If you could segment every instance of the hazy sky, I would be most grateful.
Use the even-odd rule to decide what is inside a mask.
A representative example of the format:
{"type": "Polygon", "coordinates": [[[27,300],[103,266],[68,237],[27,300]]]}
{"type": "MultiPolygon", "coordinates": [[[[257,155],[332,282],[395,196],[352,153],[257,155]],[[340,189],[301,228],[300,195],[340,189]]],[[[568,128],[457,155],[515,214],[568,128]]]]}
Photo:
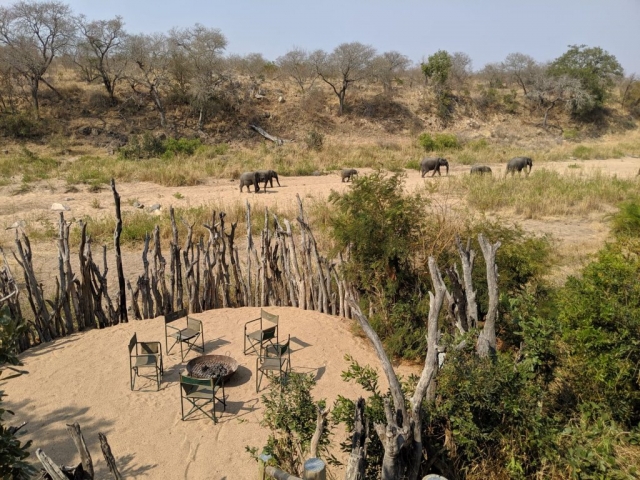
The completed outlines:
{"type": "MultiPolygon", "coordinates": [[[[220,29],[228,40],[227,53],[244,54],[258,52],[271,61],[297,46],[310,50],[321,49],[330,51],[341,43],[357,41],[372,45],[380,53],[396,49],[417,63],[439,49],[465,52],[472,58],[474,69],[479,69],[487,63],[501,61],[509,52],[527,53],[540,61],[552,60],[566,51],[569,44],[583,44],[602,47],[617,57],[627,73],[640,72],[640,0],[325,0],[307,1],[295,0],[154,0],[67,0],[76,13],[82,13],[91,19],[106,19],[121,14],[131,33],[167,31],[173,26],[186,27],[197,23],[220,29]]],[[[13,2],[0,0],[4,6],[13,2]]]]}

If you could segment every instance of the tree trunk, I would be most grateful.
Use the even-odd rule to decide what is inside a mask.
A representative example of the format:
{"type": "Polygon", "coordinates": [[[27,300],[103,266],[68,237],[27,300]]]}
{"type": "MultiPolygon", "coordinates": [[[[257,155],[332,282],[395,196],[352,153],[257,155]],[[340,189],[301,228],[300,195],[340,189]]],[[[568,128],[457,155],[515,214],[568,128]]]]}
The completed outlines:
{"type": "Polygon", "coordinates": [[[355,404],[354,425],[354,430],[352,438],[352,448],[348,462],[346,467],[345,480],[365,480],[366,446],[367,435],[364,415],[365,403],[364,399],[360,397],[355,404]]]}
{"type": "Polygon", "coordinates": [[[87,447],[79,425],[76,421],[73,425],[67,425],[67,431],[71,436],[76,447],[81,457],[81,460],[84,471],[92,478],[94,478],[94,470],[91,455],[87,447]]]}
{"type": "Polygon", "coordinates": [[[486,266],[489,301],[488,311],[485,319],[485,323],[483,329],[478,338],[476,349],[479,356],[484,358],[490,355],[494,355],[496,351],[496,339],[495,326],[497,318],[498,300],[498,275],[496,261],[496,253],[501,244],[500,240],[493,245],[480,234],[478,238],[485,260],[486,266]]]}
{"type": "Polygon", "coordinates": [[[111,188],[114,196],[116,219],[116,227],[114,233],[114,242],[118,280],[118,284],[119,288],[117,304],[118,318],[119,322],[128,323],[128,318],[126,300],[125,280],[123,270],[120,243],[120,236],[122,232],[122,220],[120,204],[120,196],[117,191],[113,177],[111,180],[111,188]]]}

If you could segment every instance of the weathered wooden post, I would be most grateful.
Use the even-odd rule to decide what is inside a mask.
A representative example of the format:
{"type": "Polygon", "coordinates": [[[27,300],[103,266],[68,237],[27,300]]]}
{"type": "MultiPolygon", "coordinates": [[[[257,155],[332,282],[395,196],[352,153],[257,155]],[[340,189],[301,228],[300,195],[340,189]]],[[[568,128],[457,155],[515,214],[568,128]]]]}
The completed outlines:
{"type": "Polygon", "coordinates": [[[304,462],[304,467],[303,480],[326,480],[326,467],[325,462],[318,458],[311,458],[304,462]]]}

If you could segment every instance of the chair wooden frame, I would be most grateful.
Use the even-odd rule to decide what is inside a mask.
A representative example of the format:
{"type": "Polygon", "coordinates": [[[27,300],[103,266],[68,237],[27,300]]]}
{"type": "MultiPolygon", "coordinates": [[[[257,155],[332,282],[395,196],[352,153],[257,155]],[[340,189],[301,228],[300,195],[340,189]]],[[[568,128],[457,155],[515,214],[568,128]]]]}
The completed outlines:
{"type": "Polygon", "coordinates": [[[201,321],[187,315],[187,310],[185,309],[179,311],[170,313],[164,316],[165,328],[165,345],[168,356],[176,344],[180,344],[181,359],[184,361],[185,357],[188,355],[192,348],[199,350],[204,354],[204,343],[203,326],[201,321]],[[186,316],[187,327],[182,329],[170,324],[178,321],[186,316]],[[173,342],[171,346],[168,345],[168,338],[173,338],[173,342]],[[201,339],[202,346],[197,345],[198,339],[201,339]],[[188,347],[184,353],[183,344],[186,344],[188,347]]]}
{"type": "Polygon", "coordinates": [[[207,378],[196,378],[181,374],[180,379],[181,403],[181,412],[183,421],[198,410],[216,423],[219,421],[216,416],[215,405],[217,399],[223,406],[223,413],[226,409],[226,402],[223,377],[207,378]],[[185,415],[184,404],[185,398],[191,405],[190,409],[185,415]],[[203,408],[210,404],[213,406],[210,414],[203,408]],[[216,395],[221,389],[222,397],[216,395]]]}
{"type": "Polygon", "coordinates": [[[130,370],[130,384],[131,390],[134,390],[135,382],[136,377],[141,376],[138,369],[145,368],[154,368],[158,391],[160,386],[161,378],[163,374],[163,362],[162,357],[161,342],[156,341],[148,342],[141,342],[137,340],[137,335],[135,332],[130,340],[128,348],[129,352],[130,370]]]}
{"type": "Polygon", "coordinates": [[[290,347],[290,334],[286,343],[282,344],[272,344],[265,348],[264,355],[260,354],[256,360],[256,392],[258,394],[262,378],[272,372],[278,372],[281,390],[287,375],[291,372],[290,347]]]}
{"type": "Polygon", "coordinates": [[[272,314],[261,309],[260,317],[249,321],[244,325],[244,354],[246,355],[252,351],[256,353],[258,356],[262,355],[262,351],[266,345],[273,345],[278,343],[278,332],[279,316],[272,314]],[[256,323],[257,329],[249,332],[249,326],[256,323]],[[265,321],[273,325],[267,327],[265,321]]]}

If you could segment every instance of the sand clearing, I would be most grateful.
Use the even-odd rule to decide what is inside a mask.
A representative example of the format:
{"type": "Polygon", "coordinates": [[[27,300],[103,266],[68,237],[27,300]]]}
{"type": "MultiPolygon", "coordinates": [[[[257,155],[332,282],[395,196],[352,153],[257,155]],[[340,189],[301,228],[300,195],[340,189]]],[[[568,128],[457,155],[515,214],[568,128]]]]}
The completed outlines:
{"type": "MultiPolygon", "coordinates": [[[[263,447],[269,432],[259,425],[263,415],[261,400],[255,389],[255,355],[243,355],[243,324],[259,315],[259,308],[213,309],[193,316],[203,321],[206,354],[228,354],[240,362],[239,369],[226,387],[227,407],[217,425],[200,414],[183,422],[180,411],[179,374],[185,367],[186,362],[201,354],[191,352],[183,363],[175,349],[167,357],[164,346],[164,326],[162,318],[132,322],[105,329],[76,334],[29,350],[20,356],[29,374],[2,382],[6,394],[4,406],[16,413],[10,424],[29,422],[21,439],[33,439],[32,451],[40,447],[59,464],[76,465],[80,460],[65,425],[78,422],[92,454],[97,478],[110,478],[98,441],[98,431],[106,434],[124,478],[183,479],[251,479],[257,474],[257,465],[245,451],[245,446],[263,447]],[[154,381],[138,378],[134,392],[129,387],[128,342],[135,331],[140,341],[162,340],[165,374],[159,392],[154,381]]],[[[280,316],[280,340],[291,334],[292,349],[291,360],[294,371],[314,374],[317,380],[313,395],[316,400],[326,398],[330,406],[339,394],[355,399],[363,391],[356,385],[344,382],[339,375],[348,366],[343,357],[347,352],[362,364],[369,364],[379,369],[377,359],[367,340],[355,337],[347,320],[297,308],[271,307],[267,310],[280,316]]],[[[420,371],[418,367],[398,367],[403,374],[420,371]]],[[[338,432],[334,440],[341,441],[343,433],[338,432]]],[[[264,380],[261,389],[268,389],[270,384],[264,380]]]]}

